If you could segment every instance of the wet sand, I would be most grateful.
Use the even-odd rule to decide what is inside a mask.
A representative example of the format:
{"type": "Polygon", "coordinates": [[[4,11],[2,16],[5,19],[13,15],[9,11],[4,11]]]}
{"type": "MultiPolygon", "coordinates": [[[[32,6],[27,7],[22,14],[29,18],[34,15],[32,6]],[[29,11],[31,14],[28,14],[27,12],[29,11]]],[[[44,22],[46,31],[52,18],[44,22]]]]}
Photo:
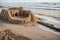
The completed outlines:
{"type": "Polygon", "coordinates": [[[60,18],[60,10],[56,10],[50,9],[52,10],[47,9],[49,10],[42,8],[37,9],[39,8],[25,8],[29,10],[30,10],[34,13],[40,15],[44,15],[54,17],[60,18]]]}

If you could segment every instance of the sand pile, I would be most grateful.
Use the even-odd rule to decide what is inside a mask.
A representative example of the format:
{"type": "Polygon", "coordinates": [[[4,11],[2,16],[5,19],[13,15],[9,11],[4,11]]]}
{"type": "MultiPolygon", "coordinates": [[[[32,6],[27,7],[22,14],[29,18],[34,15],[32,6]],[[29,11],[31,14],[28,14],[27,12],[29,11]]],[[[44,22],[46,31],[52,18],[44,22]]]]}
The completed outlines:
{"type": "Polygon", "coordinates": [[[32,40],[28,38],[17,34],[14,34],[13,31],[12,33],[10,29],[6,29],[8,30],[0,31],[0,40],[32,40]]]}

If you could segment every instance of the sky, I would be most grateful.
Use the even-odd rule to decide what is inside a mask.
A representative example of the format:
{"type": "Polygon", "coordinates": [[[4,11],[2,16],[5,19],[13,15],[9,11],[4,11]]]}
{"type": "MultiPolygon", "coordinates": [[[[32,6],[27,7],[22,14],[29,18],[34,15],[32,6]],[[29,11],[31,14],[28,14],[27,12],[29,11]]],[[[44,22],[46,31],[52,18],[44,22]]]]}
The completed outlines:
{"type": "Polygon", "coordinates": [[[0,2],[60,2],[60,0],[0,0],[0,2]]]}

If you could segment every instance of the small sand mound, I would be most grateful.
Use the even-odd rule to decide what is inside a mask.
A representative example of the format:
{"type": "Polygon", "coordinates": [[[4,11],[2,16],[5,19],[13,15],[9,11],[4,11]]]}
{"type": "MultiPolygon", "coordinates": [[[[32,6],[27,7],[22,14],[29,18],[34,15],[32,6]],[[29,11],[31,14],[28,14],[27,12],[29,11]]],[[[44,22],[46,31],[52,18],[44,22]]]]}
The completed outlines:
{"type": "Polygon", "coordinates": [[[6,29],[8,30],[0,31],[0,40],[32,40],[28,38],[17,34],[12,33],[10,29],[6,29]]]}

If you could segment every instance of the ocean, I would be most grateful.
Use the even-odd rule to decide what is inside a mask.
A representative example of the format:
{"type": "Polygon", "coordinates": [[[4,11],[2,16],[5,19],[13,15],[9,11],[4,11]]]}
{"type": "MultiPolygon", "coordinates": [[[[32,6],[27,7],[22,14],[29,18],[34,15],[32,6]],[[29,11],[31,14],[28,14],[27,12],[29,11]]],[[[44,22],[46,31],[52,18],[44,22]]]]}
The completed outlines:
{"type": "Polygon", "coordinates": [[[49,2],[27,2],[19,3],[15,2],[17,3],[12,2],[14,3],[10,2],[11,3],[5,2],[6,3],[2,2],[2,4],[0,1],[0,6],[4,6],[7,7],[5,6],[17,7],[23,6],[24,7],[49,7],[60,8],[60,2],[52,3],[54,2],[47,3],[49,2]]]}

